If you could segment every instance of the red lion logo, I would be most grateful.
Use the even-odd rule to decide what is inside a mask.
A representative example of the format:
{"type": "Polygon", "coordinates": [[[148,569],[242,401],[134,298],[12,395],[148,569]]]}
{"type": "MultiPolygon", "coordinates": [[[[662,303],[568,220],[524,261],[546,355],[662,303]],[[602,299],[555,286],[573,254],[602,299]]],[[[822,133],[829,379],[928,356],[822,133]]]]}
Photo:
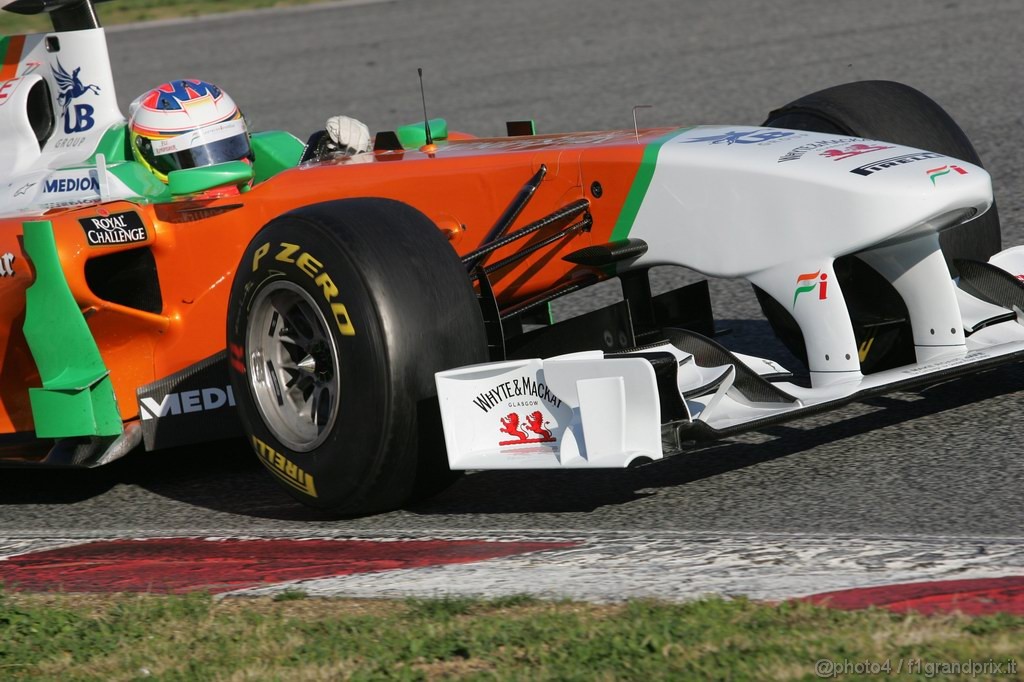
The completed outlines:
{"type": "Polygon", "coordinates": [[[500,419],[501,425],[499,432],[515,437],[515,440],[500,441],[498,446],[522,445],[520,444],[552,442],[556,440],[550,431],[544,427],[544,416],[540,411],[536,411],[526,416],[525,431],[520,422],[519,414],[513,412],[500,419]],[[534,433],[538,437],[530,438],[526,430],[534,433]]]}
{"type": "Polygon", "coordinates": [[[553,441],[552,433],[543,427],[544,421],[543,415],[540,411],[536,411],[527,416],[526,421],[526,428],[530,431],[541,437],[541,442],[546,442],[553,441]]]}
{"type": "Polygon", "coordinates": [[[526,442],[528,437],[526,433],[521,430],[519,423],[519,417],[517,413],[510,413],[505,417],[500,419],[502,426],[498,431],[515,437],[518,440],[501,442],[498,445],[511,445],[526,442]]]}

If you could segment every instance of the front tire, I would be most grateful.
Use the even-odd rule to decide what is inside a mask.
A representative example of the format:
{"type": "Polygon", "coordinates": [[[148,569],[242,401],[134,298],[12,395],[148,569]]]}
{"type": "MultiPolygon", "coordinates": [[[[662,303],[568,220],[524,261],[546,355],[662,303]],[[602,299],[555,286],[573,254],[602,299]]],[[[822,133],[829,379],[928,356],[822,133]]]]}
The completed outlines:
{"type": "Polygon", "coordinates": [[[381,199],[350,199],[309,206],[274,219],[257,234],[242,257],[231,292],[228,315],[228,337],[232,382],[242,424],[259,458],[289,494],[306,505],[340,515],[368,514],[399,507],[413,497],[437,491],[455,478],[447,468],[433,376],[436,371],[487,360],[486,341],[476,297],[462,264],[444,236],[425,215],[402,203],[381,199]]]}

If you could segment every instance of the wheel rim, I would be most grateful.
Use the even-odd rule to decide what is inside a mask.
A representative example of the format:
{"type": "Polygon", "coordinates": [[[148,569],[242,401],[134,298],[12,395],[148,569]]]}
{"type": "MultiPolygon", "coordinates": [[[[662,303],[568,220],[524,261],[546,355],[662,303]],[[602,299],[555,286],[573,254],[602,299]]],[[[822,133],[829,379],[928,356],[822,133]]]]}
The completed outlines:
{"type": "Polygon", "coordinates": [[[337,417],[340,388],[338,350],[334,337],[330,334],[327,320],[310,294],[297,285],[287,281],[278,281],[268,285],[259,292],[252,305],[246,337],[246,347],[250,361],[249,384],[265,425],[285,447],[300,452],[307,452],[319,446],[328,436],[337,417]]]}

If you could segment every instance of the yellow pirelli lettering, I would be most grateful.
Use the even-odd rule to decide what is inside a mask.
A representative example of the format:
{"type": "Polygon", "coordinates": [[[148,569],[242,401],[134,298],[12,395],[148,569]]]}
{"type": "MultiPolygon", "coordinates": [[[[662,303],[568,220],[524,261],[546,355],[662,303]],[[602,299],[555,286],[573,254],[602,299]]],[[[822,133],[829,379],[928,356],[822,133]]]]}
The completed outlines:
{"type": "Polygon", "coordinates": [[[255,448],[258,455],[261,459],[265,459],[267,452],[270,448],[266,444],[257,437],[253,436],[253,443],[255,448]]]}
{"type": "Polygon", "coordinates": [[[264,442],[255,436],[251,437],[258,456],[268,467],[271,472],[283,482],[291,487],[316,499],[317,495],[313,476],[304,471],[293,462],[264,442]]]}
{"type": "Polygon", "coordinates": [[[355,336],[355,330],[350,319],[345,305],[340,303],[331,303],[332,311],[340,332],[344,336],[355,336]]]}
{"type": "Polygon", "coordinates": [[[270,246],[269,242],[258,247],[254,254],[252,268],[254,272],[258,269],[259,261],[269,252],[270,246]]]}
{"type": "MultiPolygon", "coordinates": [[[[314,284],[323,294],[325,300],[329,304],[340,334],[344,336],[356,336],[356,330],[347,309],[346,305],[335,300],[339,295],[339,290],[328,273],[323,272],[323,262],[319,260],[304,250],[300,245],[282,242],[276,246],[280,248],[274,257],[276,261],[294,265],[313,280],[314,284]]],[[[261,260],[269,253],[271,244],[267,243],[258,247],[254,254],[253,261],[253,271],[257,269],[261,260]]]]}
{"type": "Polygon", "coordinates": [[[275,260],[285,263],[294,264],[297,262],[290,256],[300,250],[301,246],[283,242],[278,245],[282,248],[275,257],[275,260]]]}
{"type": "Polygon", "coordinates": [[[296,264],[302,271],[312,278],[315,278],[317,274],[322,268],[322,263],[313,257],[307,252],[303,252],[297,259],[296,264]]]}
{"type": "Polygon", "coordinates": [[[339,291],[327,273],[322,273],[314,279],[314,284],[323,290],[325,298],[329,301],[338,295],[339,291]]]}

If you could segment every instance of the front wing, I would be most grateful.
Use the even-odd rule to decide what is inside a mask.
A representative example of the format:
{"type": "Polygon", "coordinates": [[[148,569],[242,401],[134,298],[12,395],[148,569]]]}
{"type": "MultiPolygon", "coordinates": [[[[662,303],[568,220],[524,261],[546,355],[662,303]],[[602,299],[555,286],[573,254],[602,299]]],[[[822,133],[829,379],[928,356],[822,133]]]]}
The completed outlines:
{"type": "Polygon", "coordinates": [[[459,469],[621,468],[679,453],[692,441],[715,439],[828,410],[866,397],[932,384],[965,374],[973,374],[1024,358],[1024,285],[1015,273],[1024,272],[1024,246],[998,253],[989,263],[961,263],[956,295],[967,343],[909,365],[807,388],[792,381],[792,376],[774,361],[733,353],[698,332],[674,329],[662,330],[665,341],[618,353],[591,351],[548,358],[506,361],[437,372],[436,380],[450,468],[459,469]]]}

